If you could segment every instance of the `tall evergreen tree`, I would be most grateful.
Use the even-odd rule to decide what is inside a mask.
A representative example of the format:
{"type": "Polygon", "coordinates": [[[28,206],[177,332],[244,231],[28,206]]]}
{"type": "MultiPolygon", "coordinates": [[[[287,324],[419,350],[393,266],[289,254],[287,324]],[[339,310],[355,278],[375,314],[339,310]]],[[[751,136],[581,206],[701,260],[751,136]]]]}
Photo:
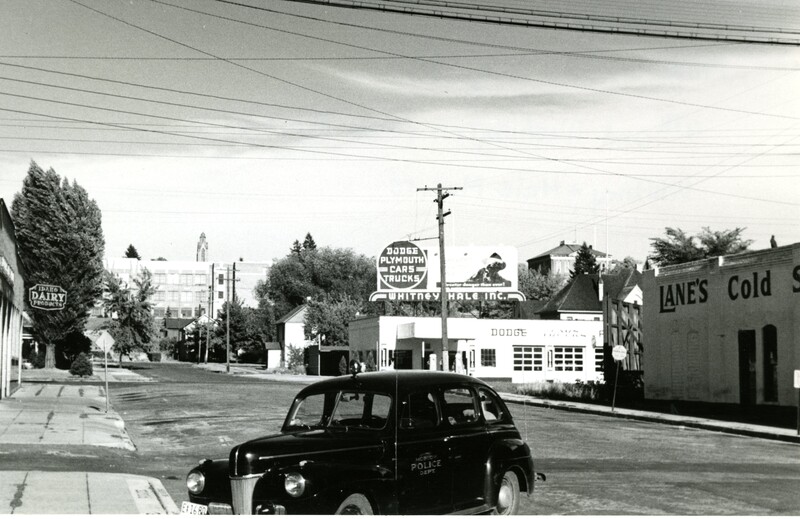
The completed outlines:
{"type": "Polygon", "coordinates": [[[101,223],[101,213],[95,201],[90,199],[86,191],[74,181],[70,184],[66,178],[62,180],[53,169],[45,171],[32,161],[20,192],[15,195],[12,205],[12,211],[20,254],[26,265],[28,286],[39,284],[59,285],[67,292],[65,308],[56,312],[28,308],[33,321],[33,336],[39,342],[46,345],[47,351],[45,367],[55,366],[55,342],[73,332],[82,332],[90,310],[101,296],[102,288],[104,240],[101,223]]]}
{"type": "Polygon", "coordinates": [[[307,251],[311,251],[316,250],[317,246],[312,236],[309,231],[306,235],[303,242],[303,250],[307,251]]]}
{"type": "Polygon", "coordinates": [[[584,241],[578,252],[574,266],[570,273],[570,279],[574,279],[578,274],[596,274],[599,270],[599,266],[593,253],[591,248],[584,241]]]}
{"type": "Polygon", "coordinates": [[[134,258],[138,260],[142,260],[136,248],[135,248],[131,243],[125,252],[125,258],[134,258]]]}

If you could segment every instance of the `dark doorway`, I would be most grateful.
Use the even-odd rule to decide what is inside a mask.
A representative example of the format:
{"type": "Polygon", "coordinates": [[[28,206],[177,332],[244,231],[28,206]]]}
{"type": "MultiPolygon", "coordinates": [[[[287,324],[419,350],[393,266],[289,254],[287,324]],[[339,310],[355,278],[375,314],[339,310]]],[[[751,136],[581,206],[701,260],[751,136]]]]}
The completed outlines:
{"type": "Polygon", "coordinates": [[[753,406],[756,402],[756,335],[755,330],[740,330],[738,334],[739,358],[740,403],[745,406],[753,406]]]}
{"type": "Polygon", "coordinates": [[[778,367],[777,336],[777,328],[773,325],[768,325],[763,327],[762,333],[763,335],[763,348],[764,402],[776,402],[778,399],[778,380],[777,371],[778,367]]]}
{"type": "Polygon", "coordinates": [[[395,369],[413,369],[412,358],[412,352],[409,350],[396,350],[394,355],[395,369]]]}

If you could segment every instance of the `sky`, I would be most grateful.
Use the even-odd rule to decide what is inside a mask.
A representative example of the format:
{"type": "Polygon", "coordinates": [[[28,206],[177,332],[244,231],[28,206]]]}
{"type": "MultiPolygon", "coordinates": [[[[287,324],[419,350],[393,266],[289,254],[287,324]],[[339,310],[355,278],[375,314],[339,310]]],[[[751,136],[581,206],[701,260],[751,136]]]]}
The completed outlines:
{"type": "MultiPolygon", "coordinates": [[[[666,226],[692,232],[741,228],[754,249],[768,248],[771,234],[781,246],[800,241],[800,6],[795,2],[662,2],[625,0],[580,2],[484,0],[484,7],[517,9],[507,16],[535,24],[545,19],[558,29],[474,21],[486,10],[450,10],[471,20],[422,16],[426,2],[416,3],[417,14],[379,12],[281,0],[197,1],[161,0],[5,0],[0,7],[0,195],[10,208],[32,161],[82,185],[102,210],[107,256],[121,256],[132,243],[144,259],[194,260],[198,238],[205,232],[212,261],[267,261],[285,256],[293,243],[310,232],[319,246],[344,247],[373,257],[393,241],[437,237],[435,186],[449,187],[445,231],[447,245],[514,246],[521,262],[566,242],[588,243],[619,258],[630,256],[642,262],[651,251],[651,238],[663,236],[666,226]],[[706,39],[656,37],[608,32],[622,28],[719,37],[778,38],[789,45],[706,39]]],[[[407,8],[410,4],[395,0],[375,0],[372,4],[407,8]]]]}

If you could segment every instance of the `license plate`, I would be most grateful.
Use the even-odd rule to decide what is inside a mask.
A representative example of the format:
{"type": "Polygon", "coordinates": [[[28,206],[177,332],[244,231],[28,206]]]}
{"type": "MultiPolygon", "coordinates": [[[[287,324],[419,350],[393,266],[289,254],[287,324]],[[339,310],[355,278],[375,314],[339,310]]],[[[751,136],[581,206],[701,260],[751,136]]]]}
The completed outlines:
{"type": "Polygon", "coordinates": [[[183,501],[181,505],[180,514],[185,515],[207,515],[208,511],[208,506],[184,501],[183,501]]]}

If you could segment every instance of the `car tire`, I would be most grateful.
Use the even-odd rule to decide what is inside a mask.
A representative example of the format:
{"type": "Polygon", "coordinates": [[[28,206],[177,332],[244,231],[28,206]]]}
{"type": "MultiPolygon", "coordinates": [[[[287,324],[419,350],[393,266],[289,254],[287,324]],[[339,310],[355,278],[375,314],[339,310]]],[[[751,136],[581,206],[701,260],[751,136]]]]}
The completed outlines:
{"type": "Polygon", "coordinates": [[[518,478],[514,472],[509,470],[504,474],[498,491],[497,502],[493,515],[517,515],[520,502],[520,488],[518,478]]]}
{"type": "Polygon", "coordinates": [[[343,501],[335,513],[337,515],[373,515],[374,513],[371,505],[368,499],[363,494],[352,494],[343,501]]]}

